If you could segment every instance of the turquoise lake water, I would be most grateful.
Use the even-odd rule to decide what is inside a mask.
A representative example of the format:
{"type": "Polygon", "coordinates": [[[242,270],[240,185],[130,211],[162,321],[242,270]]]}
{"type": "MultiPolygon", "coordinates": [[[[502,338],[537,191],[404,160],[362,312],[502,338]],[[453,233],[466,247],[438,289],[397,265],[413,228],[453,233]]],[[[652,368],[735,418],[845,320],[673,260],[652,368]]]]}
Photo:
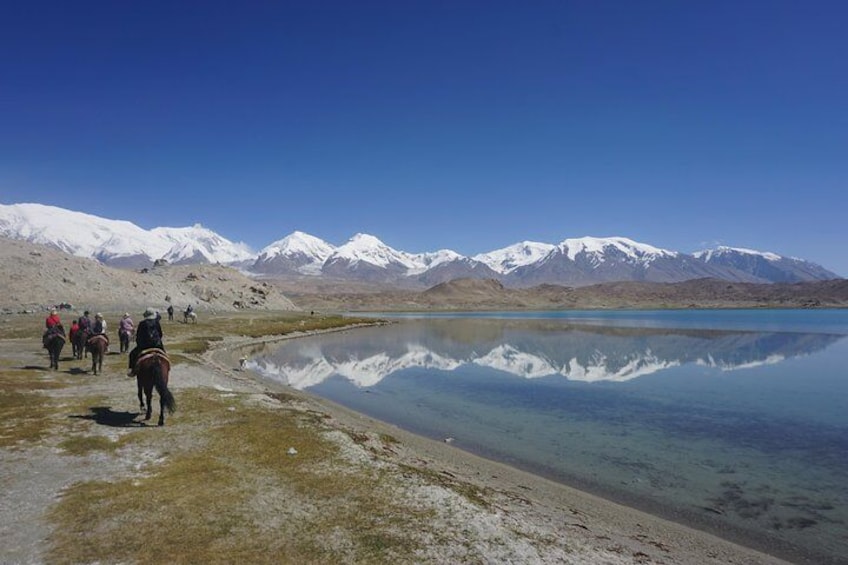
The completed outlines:
{"type": "Polygon", "coordinates": [[[392,315],[397,324],[292,341],[257,351],[249,366],[269,379],[315,394],[392,424],[439,441],[450,437],[455,446],[795,560],[813,563],[842,563],[848,561],[848,311],[836,310],[671,311],[559,312],[392,315]]]}

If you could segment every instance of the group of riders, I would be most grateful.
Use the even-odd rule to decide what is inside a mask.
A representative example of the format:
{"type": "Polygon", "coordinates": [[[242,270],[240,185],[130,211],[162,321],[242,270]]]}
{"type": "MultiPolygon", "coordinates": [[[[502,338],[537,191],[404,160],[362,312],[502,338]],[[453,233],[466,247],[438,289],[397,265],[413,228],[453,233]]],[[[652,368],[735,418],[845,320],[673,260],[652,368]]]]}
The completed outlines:
{"type": "MultiPolygon", "coordinates": [[[[136,362],[141,352],[150,349],[158,349],[164,352],[163,333],[160,321],[162,316],[155,308],[147,308],[143,314],[143,319],[136,328],[129,313],[125,313],[120,320],[118,330],[120,336],[125,337],[128,343],[131,336],[135,335],[136,345],[129,353],[129,359],[127,376],[134,376],[136,362]]],[[[87,309],[80,318],[72,321],[69,337],[73,343],[77,343],[75,339],[81,331],[86,343],[97,336],[102,336],[106,338],[108,346],[107,324],[101,313],[96,313],[93,323],[90,317],[90,313],[87,309]]],[[[66,336],[60,317],[56,308],[50,311],[45,321],[46,331],[42,337],[45,349],[49,341],[55,335],[66,336]]],[[[194,311],[190,304],[184,312],[187,317],[194,311]]],[[[173,321],[173,306],[168,306],[169,319],[173,321]]]]}

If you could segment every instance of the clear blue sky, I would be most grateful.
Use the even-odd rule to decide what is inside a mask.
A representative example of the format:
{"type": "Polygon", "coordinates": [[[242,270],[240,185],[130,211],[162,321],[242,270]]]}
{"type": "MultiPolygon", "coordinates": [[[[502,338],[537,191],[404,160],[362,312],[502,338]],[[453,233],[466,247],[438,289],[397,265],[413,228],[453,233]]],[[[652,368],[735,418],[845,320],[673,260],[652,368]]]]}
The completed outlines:
{"type": "Polygon", "coordinates": [[[37,202],[134,222],[143,227],[202,225],[257,249],[298,229],[339,245],[358,231],[373,234],[395,248],[413,252],[450,248],[469,255],[528,240],[556,243],[568,237],[618,235],[685,253],[720,243],[811,259],[844,276],[848,273],[848,2],[717,1],[506,1],[78,2],[32,0],[4,4],[0,18],[0,203],[37,202]]]}

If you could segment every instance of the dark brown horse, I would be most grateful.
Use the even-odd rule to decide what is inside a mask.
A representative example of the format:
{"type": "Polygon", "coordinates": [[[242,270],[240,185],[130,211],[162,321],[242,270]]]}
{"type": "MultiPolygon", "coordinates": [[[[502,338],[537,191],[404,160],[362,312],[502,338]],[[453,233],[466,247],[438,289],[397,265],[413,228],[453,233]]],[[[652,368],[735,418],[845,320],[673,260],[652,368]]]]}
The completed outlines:
{"type": "Polygon", "coordinates": [[[86,343],[91,334],[89,330],[83,329],[81,328],[76,331],[73,336],[74,344],[74,357],[77,359],[83,359],[84,355],[87,356],[86,343]]]}
{"type": "Polygon", "coordinates": [[[120,353],[128,352],[130,348],[131,332],[122,328],[119,329],[120,353]]]}
{"type": "Polygon", "coordinates": [[[106,353],[109,344],[108,339],[104,334],[98,334],[89,338],[86,344],[87,351],[91,353],[92,361],[92,372],[96,375],[102,372],[102,367],[103,359],[106,353]]]}
{"type": "Polygon", "coordinates": [[[136,370],[138,389],[138,397],[141,409],[146,411],[145,420],[150,420],[152,413],[152,392],[155,387],[160,399],[160,410],[158,423],[159,427],[164,425],[164,412],[166,408],[172,414],[176,409],[176,402],[168,387],[170,367],[170,362],[164,351],[160,349],[148,349],[142,351],[136,363],[136,370]]]}
{"type": "Polygon", "coordinates": [[[64,346],[66,340],[65,339],[64,330],[58,325],[59,330],[50,332],[44,337],[44,345],[48,352],[50,363],[50,369],[58,370],[58,364],[61,352],[64,346]]]}

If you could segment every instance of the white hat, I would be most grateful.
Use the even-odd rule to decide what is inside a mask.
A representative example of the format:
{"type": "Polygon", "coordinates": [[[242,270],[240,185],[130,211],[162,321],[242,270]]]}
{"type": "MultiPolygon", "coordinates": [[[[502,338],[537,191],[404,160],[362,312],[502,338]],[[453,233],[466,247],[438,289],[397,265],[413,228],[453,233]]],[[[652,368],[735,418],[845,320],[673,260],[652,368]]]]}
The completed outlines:
{"type": "Polygon", "coordinates": [[[142,316],[146,319],[155,319],[156,317],[156,313],[154,309],[152,308],[147,308],[142,316]]]}

